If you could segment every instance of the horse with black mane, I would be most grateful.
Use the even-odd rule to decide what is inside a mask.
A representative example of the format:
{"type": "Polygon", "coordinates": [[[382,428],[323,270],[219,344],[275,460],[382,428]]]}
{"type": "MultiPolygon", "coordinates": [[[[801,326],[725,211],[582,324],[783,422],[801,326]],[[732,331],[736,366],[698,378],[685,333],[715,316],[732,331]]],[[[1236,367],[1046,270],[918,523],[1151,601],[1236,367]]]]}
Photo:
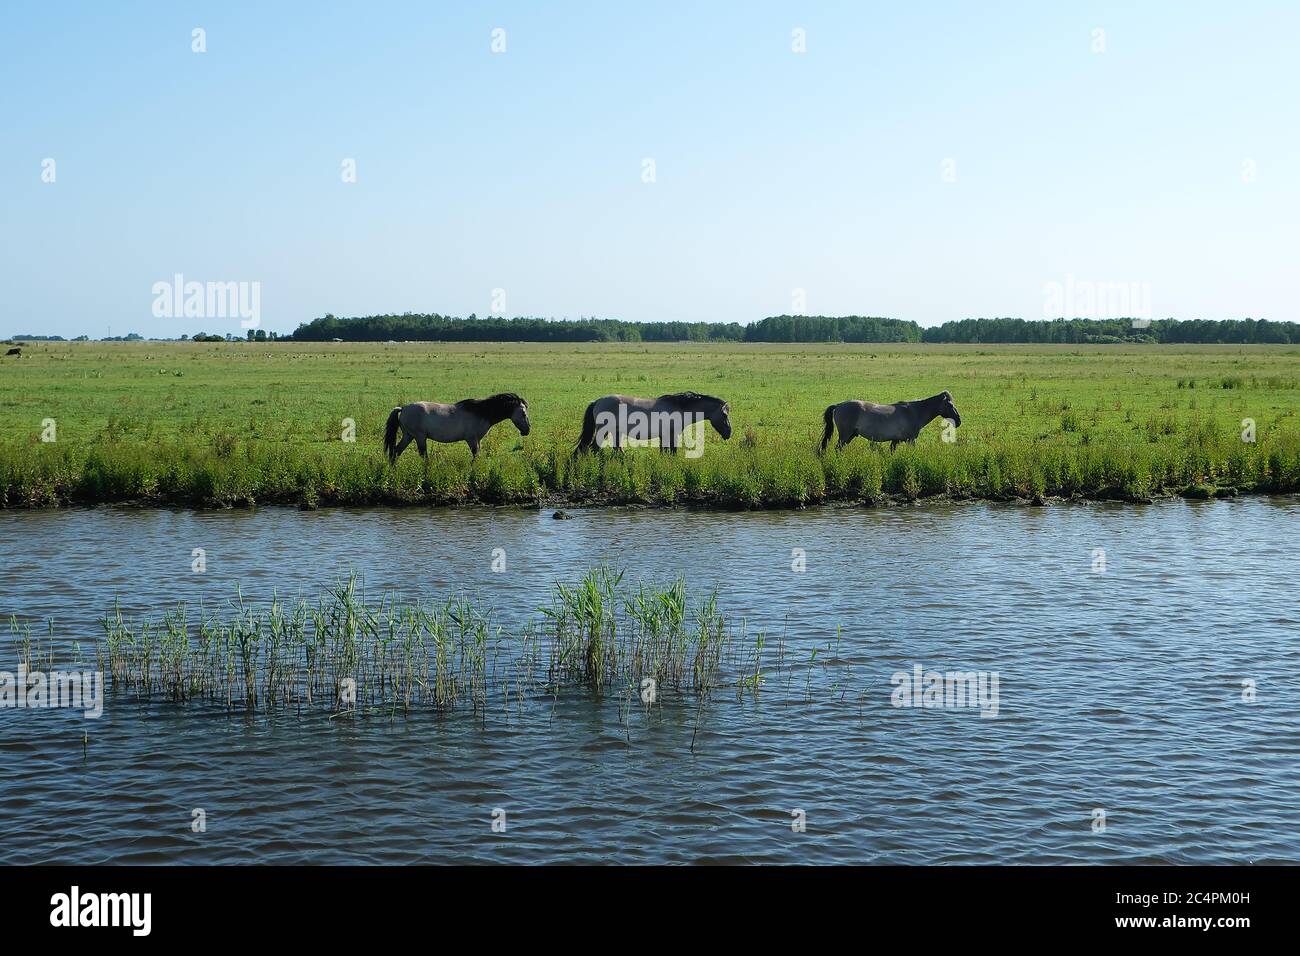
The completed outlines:
{"type": "Polygon", "coordinates": [[[823,415],[825,427],[820,450],[825,450],[835,428],[839,429],[838,448],[842,448],[858,435],[873,441],[889,441],[892,452],[899,442],[914,443],[921,429],[936,417],[950,419],[957,428],[961,425],[961,419],[948,390],[924,400],[896,402],[890,405],[881,405],[863,401],[851,400],[828,406],[823,415]]]}
{"type": "MultiPolygon", "coordinates": [[[[611,395],[596,399],[585,410],[581,435],[575,454],[598,449],[607,438],[620,451],[628,440],[646,444],[657,437],[661,453],[675,453],[686,429],[704,420],[709,421],[724,441],[730,437],[729,404],[722,399],[689,391],[648,398],[611,395]]],[[[692,446],[687,442],[688,457],[692,446]]]]}
{"type": "Polygon", "coordinates": [[[444,443],[466,441],[472,456],[476,458],[480,443],[490,428],[503,420],[510,419],[522,435],[527,436],[530,430],[526,401],[514,393],[499,393],[483,399],[466,399],[453,404],[420,402],[394,407],[387,420],[383,445],[392,464],[412,440],[416,441],[420,456],[427,458],[426,440],[444,443]],[[403,434],[400,444],[396,439],[399,429],[403,434]]]}

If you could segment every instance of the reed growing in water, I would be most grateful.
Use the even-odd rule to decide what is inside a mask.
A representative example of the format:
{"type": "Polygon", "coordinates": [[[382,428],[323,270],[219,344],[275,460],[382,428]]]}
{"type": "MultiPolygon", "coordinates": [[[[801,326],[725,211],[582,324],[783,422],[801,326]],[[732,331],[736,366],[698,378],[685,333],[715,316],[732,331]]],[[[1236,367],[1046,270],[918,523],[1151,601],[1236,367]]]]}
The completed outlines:
{"type": "MultiPolygon", "coordinates": [[[[540,617],[513,634],[493,624],[491,611],[463,593],[438,601],[406,601],[387,593],[369,601],[355,576],[328,589],[314,601],[248,603],[239,594],[229,615],[196,614],[181,605],[152,620],[129,621],[117,603],[102,619],[103,635],[94,653],[113,690],[143,701],[199,702],[252,712],[302,712],[316,707],[338,714],[400,712],[414,708],[486,710],[498,703],[505,708],[577,688],[650,707],[677,698],[701,705],[717,687],[734,682],[738,693],[758,694],[762,681],[754,674],[765,645],[760,634],[754,649],[741,650],[745,627],[735,627],[718,608],[716,591],[690,601],[682,578],[664,586],[624,586],[623,573],[599,566],[573,585],[557,584],[540,617]]],[[[30,630],[14,629],[20,653],[32,657],[30,630]]]]}

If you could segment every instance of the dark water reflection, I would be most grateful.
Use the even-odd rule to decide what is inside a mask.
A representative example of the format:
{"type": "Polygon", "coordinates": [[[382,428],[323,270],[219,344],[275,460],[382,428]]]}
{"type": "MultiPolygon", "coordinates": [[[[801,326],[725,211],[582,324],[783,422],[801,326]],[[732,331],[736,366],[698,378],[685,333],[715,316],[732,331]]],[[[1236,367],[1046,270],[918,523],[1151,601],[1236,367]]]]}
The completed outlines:
{"type": "MultiPolygon", "coordinates": [[[[692,754],[695,712],[669,706],[625,726],[616,705],[576,691],[522,717],[416,714],[402,719],[330,720],[321,715],[253,719],[112,698],[98,722],[64,711],[0,711],[0,806],[5,862],[779,861],[784,862],[1300,862],[1300,612],[1295,595],[1300,502],[1291,498],[1216,502],[1028,507],[981,504],[757,514],[590,510],[567,522],[532,512],[377,510],[206,512],[101,510],[0,514],[0,612],[38,623],[52,616],[59,642],[92,642],[114,597],[128,614],[155,613],[178,600],[224,607],[238,582],[246,597],[307,594],[354,569],[372,590],[390,586],[413,596],[466,588],[492,604],[502,624],[530,618],[556,580],[569,581],[602,560],[659,581],[685,571],[692,592],[719,585],[721,606],[750,627],[782,632],[794,659],[841,637],[832,691],[740,702],[724,694],[706,713],[692,754]],[[998,672],[1000,713],[893,708],[889,675],[916,665],[998,672]],[[491,572],[492,549],[506,549],[508,573],[491,572]],[[191,573],[192,548],[206,550],[207,572],[191,573]],[[192,809],[207,812],[207,832],[190,832],[192,809]],[[1242,679],[1257,681],[1258,701],[1242,702],[1242,679]],[[507,811],[506,833],[491,831],[493,809],[507,811]],[[807,571],[791,571],[792,548],[806,552],[807,571]],[[793,809],[806,811],[807,832],[791,831],[793,809]],[[1105,808],[1107,828],[1093,833],[1092,810],[1105,808]],[[1105,549],[1105,573],[1092,572],[1096,548],[1105,549]]],[[[0,644],[0,670],[17,666],[8,636],[0,644]]]]}

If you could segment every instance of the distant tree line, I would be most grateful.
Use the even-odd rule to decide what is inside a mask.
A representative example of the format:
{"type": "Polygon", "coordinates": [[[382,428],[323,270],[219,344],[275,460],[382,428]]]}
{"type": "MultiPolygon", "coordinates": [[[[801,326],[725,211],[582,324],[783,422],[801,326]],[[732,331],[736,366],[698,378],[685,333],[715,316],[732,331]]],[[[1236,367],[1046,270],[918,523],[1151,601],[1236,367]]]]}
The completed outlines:
{"type": "Polygon", "coordinates": [[[743,341],[758,342],[831,342],[862,343],[897,343],[922,341],[923,329],[915,322],[882,317],[781,315],[767,318],[744,327],[743,341]]]}
{"type": "MultiPolygon", "coordinates": [[[[290,337],[248,328],[244,341],[328,342],[336,338],[346,342],[871,342],[999,343],[1022,342],[1079,345],[1111,342],[1192,345],[1300,345],[1300,323],[1278,323],[1264,319],[1160,319],[1149,321],[1129,319],[964,319],[925,329],[912,321],[871,316],[775,315],[754,323],[630,323],[615,319],[515,319],[442,316],[407,312],[402,315],[375,315],[343,320],[330,314],[303,324],[290,337]]],[[[243,341],[237,335],[199,333],[180,341],[211,342],[243,341]]],[[[18,335],[12,341],[65,342],[61,336],[18,335]]],[[[100,342],[143,341],[135,332],[100,342]]],[[[86,341],[85,335],[72,341],[86,341]]]]}
{"type": "Polygon", "coordinates": [[[493,341],[550,342],[654,341],[740,339],[744,329],[737,323],[726,325],[702,322],[691,323],[673,322],[639,324],[617,320],[586,318],[571,320],[553,320],[525,317],[508,318],[496,317],[479,318],[472,314],[467,318],[428,314],[405,313],[398,315],[380,315],[355,318],[339,318],[330,314],[299,326],[291,338],[300,341],[328,341],[336,338],[348,341],[493,341]]]}
{"type": "Polygon", "coordinates": [[[922,330],[915,322],[886,318],[860,317],[776,316],[743,326],[738,323],[694,322],[655,322],[639,323],[608,319],[549,320],[540,318],[454,317],[431,314],[407,314],[344,318],[327,315],[299,326],[291,338],[300,341],[329,341],[336,338],[348,341],[433,341],[624,342],[716,341],[753,342],[921,342],[922,330]]]}
{"type": "Polygon", "coordinates": [[[1083,344],[1098,343],[1281,344],[1300,343],[1300,323],[1262,320],[1207,320],[1064,319],[1029,321],[1018,318],[977,318],[952,321],[924,330],[916,322],[880,317],[779,315],[743,326],[738,323],[682,322],[630,322],[608,319],[549,320],[540,318],[466,317],[408,313],[351,318],[328,315],[299,326],[291,338],[300,341],[388,341],[653,342],[674,341],[904,343],[1032,343],[1083,344]]]}
{"type": "Polygon", "coordinates": [[[923,330],[922,341],[937,343],[1046,343],[1073,344],[1108,343],[1215,344],[1283,344],[1300,343],[1300,323],[1250,319],[1232,320],[1205,320],[1063,319],[1032,321],[1016,318],[979,318],[948,322],[923,330]]]}
{"type": "MultiPolygon", "coordinates": [[[[985,343],[1092,344],[1096,343],[1239,344],[1300,344],[1300,323],[1259,319],[1209,320],[1060,319],[1029,321],[1019,318],[970,318],[922,329],[916,322],[880,317],[779,315],[748,324],[704,322],[631,322],[609,319],[552,320],[528,317],[455,317],[432,314],[408,313],[349,318],[328,315],[300,325],[292,335],[282,336],[260,329],[247,331],[243,341],[487,341],[560,343],[567,342],[648,342],[709,341],[791,343],[985,343]]],[[[200,333],[179,338],[199,342],[241,341],[237,335],[200,333]]],[[[13,335],[15,341],[64,341],[61,336],[13,335]]],[[[100,341],[140,341],[142,336],[132,333],[100,341]]]]}

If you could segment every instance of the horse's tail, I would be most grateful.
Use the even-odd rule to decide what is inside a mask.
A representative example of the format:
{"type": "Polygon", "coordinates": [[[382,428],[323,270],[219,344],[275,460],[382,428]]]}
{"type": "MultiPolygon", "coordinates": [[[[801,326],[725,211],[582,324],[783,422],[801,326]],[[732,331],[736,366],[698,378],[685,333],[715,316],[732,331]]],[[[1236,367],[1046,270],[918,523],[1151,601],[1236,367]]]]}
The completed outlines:
{"type": "Polygon", "coordinates": [[[387,420],[384,436],[384,449],[391,463],[395,463],[396,457],[396,451],[397,437],[401,407],[397,406],[393,408],[387,420]]]}
{"type": "Polygon", "coordinates": [[[834,413],[835,405],[831,405],[826,408],[823,416],[825,427],[821,442],[821,451],[824,452],[832,436],[834,428],[834,413]]]}
{"type": "Polygon", "coordinates": [[[574,455],[590,450],[594,443],[596,426],[595,415],[595,401],[588,405],[584,414],[583,427],[579,442],[574,451],[574,455]]]}

